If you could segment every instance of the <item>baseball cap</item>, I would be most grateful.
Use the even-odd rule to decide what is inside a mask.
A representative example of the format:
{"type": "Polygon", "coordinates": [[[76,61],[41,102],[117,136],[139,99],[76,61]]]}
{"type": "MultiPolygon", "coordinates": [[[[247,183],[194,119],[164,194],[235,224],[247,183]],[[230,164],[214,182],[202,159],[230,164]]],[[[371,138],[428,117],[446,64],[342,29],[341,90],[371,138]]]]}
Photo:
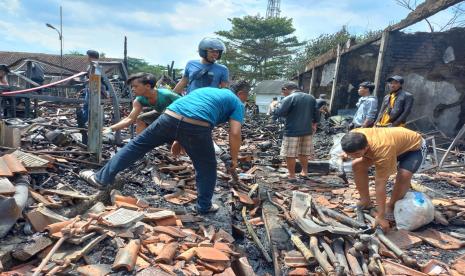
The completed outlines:
{"type": "Polygon", "coordinates": [[[403,77],[399,76],[400,75],[396,75],[394,76],[393,76],[387,79],[387,82],[390,82],[394,80],[397,81],[402,84],[404,83],[404,81],[403,77]]]}

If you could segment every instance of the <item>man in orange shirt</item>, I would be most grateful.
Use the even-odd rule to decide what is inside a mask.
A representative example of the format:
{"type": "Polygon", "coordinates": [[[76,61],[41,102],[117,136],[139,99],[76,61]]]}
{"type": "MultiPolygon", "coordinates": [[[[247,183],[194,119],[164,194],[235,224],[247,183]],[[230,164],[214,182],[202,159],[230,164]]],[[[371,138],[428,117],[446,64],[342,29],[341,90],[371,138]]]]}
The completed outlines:
{"type": "Polygon", "coordinates": [[[399,127],[391,128],[362,128],[353,130],[344,136],[341,140],[341,147],[348,157],[353,158],[352,165],[356,187],[360,194],[359,208],[368,208],[372,205],[369,197],[368,176],[368,170],[373,164],[375,167],[375,183],[377,210],[376,224],[380,226],[385,230],[389,229],[389,220],[393,220],[393,211],[395,203],[404,197],[410,187],[410,182],[413,174],[418,170],[422,163],[425,149],[425,144],[420,134],[405,128],[399,127]],[[390,200],[386,204],[386,186],[389,176],[397,173],[390,200]]]}

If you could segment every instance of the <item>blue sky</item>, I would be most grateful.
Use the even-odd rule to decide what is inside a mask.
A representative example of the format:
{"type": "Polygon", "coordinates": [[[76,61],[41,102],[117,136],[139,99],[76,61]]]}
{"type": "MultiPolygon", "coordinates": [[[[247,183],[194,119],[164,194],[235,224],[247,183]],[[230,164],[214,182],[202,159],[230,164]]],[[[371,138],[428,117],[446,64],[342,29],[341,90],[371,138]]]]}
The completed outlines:
{"type": "MultiPolygon", "coordinates": [[[[63,6],[63,23],[64,53],[74,50],[84,52],[88,49],[94,49],[106,53],[107,56],[119,58],[123,57],[123,41],[125,34],[128,38],[128,56],[142,58],[154,64],[167,64],[174,60],[176,68],[183,68],[187,61],[198,57],[196,50],[198,42],[201,38],[212,35],[217,30],[228,30],[231,26],[227,18],[266,13],[267,0],[143,0],[132,1],[110,0],[0,0],[0,10],[2,14],[0,18],[0,51],[37,52],[59,54],[58,34],[53,30],[46,27],[47,22],[59,28],[59,6],[63,6]]],[[[333,33],[340,29],[342,25],[347,25],[351,33],[363,33],[369,30],[383,29],[389,24],[397,23],[408,14],[407,10],[396,5],[394,0],[281,0],[281,15],[293,18],[297,37],[302,40],[314,38],[324,33],[333,33]]],[[[451,11],[446,10],[432,17],[430,21],[440,24],[447,21],[451,11]]],[[[410,32],[429,30],[423,21],[405,30],[410,32]]]]}

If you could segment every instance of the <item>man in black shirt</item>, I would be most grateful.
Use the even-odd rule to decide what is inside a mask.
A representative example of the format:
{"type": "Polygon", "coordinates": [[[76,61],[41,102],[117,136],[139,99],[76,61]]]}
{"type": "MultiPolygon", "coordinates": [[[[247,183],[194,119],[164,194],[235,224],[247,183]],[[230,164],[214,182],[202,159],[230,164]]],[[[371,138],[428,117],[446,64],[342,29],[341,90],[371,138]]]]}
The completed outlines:
{"type": "Polygon", "coordinates": [[[296,181],[295,171],[296,157],[300,161],[302,168],[300,176],[304,178],[308,178],[308,163],[309,157],[313,156],[313,150],[312,135],[316,130],[317,123],[319,120],[319,111],[316,107],[316,101],[314,97],[308,94],[301,92],[295,83],[289,82],[282,87],[282,93],[285,97],[277,108],[274,113],[275,117],[285,117],[284,135],[280,155],[286,157],[286,161],[288,170],[288,180],[292,182],[296,181]]]}

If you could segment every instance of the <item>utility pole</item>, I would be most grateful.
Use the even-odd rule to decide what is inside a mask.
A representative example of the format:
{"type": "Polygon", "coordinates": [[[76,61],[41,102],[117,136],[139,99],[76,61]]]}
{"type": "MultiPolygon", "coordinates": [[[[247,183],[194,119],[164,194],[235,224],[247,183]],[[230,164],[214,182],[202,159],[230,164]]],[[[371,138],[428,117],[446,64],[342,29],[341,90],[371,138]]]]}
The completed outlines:
{"type": "Polygon", "coordinates": [[[60,6],[60,63],[61,67],[60,78],[62,78],[63,72],[63,33],[62,26],[63,28],[62,17],[62,6],[60,6]]]}
{"type": "Polygon", "coordinates": [[[63,41],[62,22],[62,6],[60,6],[60,30],[59,30],[55,27],[52,25],[48,23],[46,23],[46,26],[50,28],[55,30],[59,35],[60,45],[60,64],[61,68],[60,73],[60,78],[62,78],[63,72],[63,41]]]}

